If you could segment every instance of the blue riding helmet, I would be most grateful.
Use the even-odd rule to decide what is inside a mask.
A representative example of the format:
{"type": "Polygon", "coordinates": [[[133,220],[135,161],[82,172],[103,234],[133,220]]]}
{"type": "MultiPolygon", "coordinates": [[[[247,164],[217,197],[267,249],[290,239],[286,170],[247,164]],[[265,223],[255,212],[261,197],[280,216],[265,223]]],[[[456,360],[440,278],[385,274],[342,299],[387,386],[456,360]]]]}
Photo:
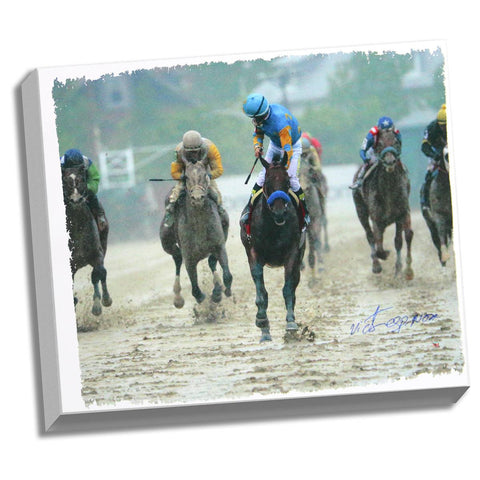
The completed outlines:
{"type": "Polygon", "coordinates": [[[85,159],[84,155],[77,149],[68,149],[60,159],[61,165],[65,168],[75,167],[79,166],[84,165],[85,159]]]}
{"type": "Polygon", "coordinates": [[[243,104],[243,110],[246,115],[252,118],[265,116],[269,110],[269,104],[267,100],[262,94],[253,94],[249,95],[243,104]]]}
{"type": "Polygon", "coordinates": [[[377,123],[378,128],[383,129],[393,129],[394,126],[393,121],[390,117],[384,116],[382,116],[378,121],[378,125],[377,123]]]}

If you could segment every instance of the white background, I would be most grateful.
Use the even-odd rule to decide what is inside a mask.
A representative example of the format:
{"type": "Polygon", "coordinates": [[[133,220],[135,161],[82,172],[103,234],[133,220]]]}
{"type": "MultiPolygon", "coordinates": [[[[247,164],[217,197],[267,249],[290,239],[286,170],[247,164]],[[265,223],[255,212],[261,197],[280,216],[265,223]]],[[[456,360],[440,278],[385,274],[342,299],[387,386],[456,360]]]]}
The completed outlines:
{"type": "Polygon", "coordinates": [[[211,0],[184,2],[58,1],[46,0],[38,2],[20,0],[3,6],[0,36],[3,65],[0,77],[2,194],[1,331],[1,416],[2,458],[0,472],[4,478],[96,479],[169,478],[403,478],[478,478],[479,362],[478,343],[480,330],[477,312],[479,255],[478,194],[480,184],[478,142],[480,121],[478,55],[479,37],[478,16],[473,2],[456,1],[346,2],[278,2],[245,0],[235,3],[211,0]],[[447,39],[451,106],[449,128],[453,128],[454,154],[457,165],[459,216],[469,363],[472,387],[458,403],[450,408],[317,417],[278,421],[120,431],[104,431],[96,434],[42,435],[41,399],[36,336],[33,279],[19,83],[34,67],[41,67],[220,54],[377,44],[447,39]]]}

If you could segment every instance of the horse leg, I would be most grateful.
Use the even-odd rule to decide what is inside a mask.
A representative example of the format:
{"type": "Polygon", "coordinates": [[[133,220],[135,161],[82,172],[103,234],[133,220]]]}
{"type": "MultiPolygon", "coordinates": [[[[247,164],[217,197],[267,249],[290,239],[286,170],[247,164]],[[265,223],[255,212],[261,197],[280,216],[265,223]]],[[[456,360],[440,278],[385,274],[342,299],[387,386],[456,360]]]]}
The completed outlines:
{"type": "Polygon", "coordinates": [[[412,267],[411,245],[414,233],[411,227],[411,220],[410,213],[408,213],[404,223],[403,228],[407,249],[406,263],[407,265],[405,272],[405,278],[408,280],[412,280],[414,277],[414,273],[412,267]]]}
{"type": "Polygon", "coordinates": [[[285,265],[284,272],[284,281],[283,294],[287,312],[286,319],[287,324],[285,329],[288,331],[294,331],[298,330],[298,326],[295,320],[294,311],[296,300],[296,289],[300,280],[300,273],[298,256],[298,252],[295,252],[285,265]]]}
{"type": "Polygon", "coordinates": [[[212,254],[208,258],[208,264],[213,276],[214,287],[212,291],[211,300],[215,303],[220,303],[222,296],[222,285],[220,277],[216,270],[217,262],[217,257],[212,254]]]}
{"type": "Polygon", "coordinates": [[[192,296],[196,299],[197,303],[202,303],[206,297],[204,293],[201,290],[198,283],[197,262],[190,259],[185,259],[185,264],[188,275],[191,283],[192,291],[192,296]]]}
{"type": "Polygon", "coordinates": [[[447,226],[445,220],[438,214],[435,219],[435,223],[437,227],[438,234],[439,240],[439,257],[442,267],[446,266],[446,263],[450,257],[448,250],[448,235],[447,226]]]}
{"type": "Polygon", "coordinates": [[[382,268],[376,253],[375,242],[374,235],[369,221],[369,217],[368,208],[360,193],[356,190],[353,195],[353,196],[358,218],[365,231],[366,237],[371,250],[372,266],[372,272],[377,274],[381,272],[382,268]]]}
{"type": "Polygon", "coordinates": [[[311,276],[315,278],[315,269],[314,271],[315,263],[315,240],[316,242],[315,236],[312,230],[313,226],[312,224],[312,227],[307,230],[308,242],[308,248],[309,246],[308,255],[308,263],[310,270],[311,276]]]}
{"type": "Polygon", "coordinates": [[[383,239],[385,228],[383,225],[377,222],[372,222],[376,256],[382,260],[386,260],[390,252],[388,250],[384,250],[383,239]]]}
{"type": "Polygon", "coordinates": [[[98,285],[100,281],[104,281],[106,278],[106,270],[103,265],[94,265],[91,275],[91,281],[93,285],[94,290],[93,301],[92,313],[97,316],[101,314],[102,310],[101,305],[101,297],[100,290],[98,285]]]}
{"type": "Polygon", "coordinates": [[[403,222],[396,222],[396,231],[394,241],[396,252],[395,275],[396,277],[401,273],[402,269],[402,264],[401,251],[403,243],[403,237],[402,239],[403,229],[403,222]]]}
{"type": "Polygon", "coordinates": [[[327,219],[325,205],[325,199],[321,199],[322,212],[320,218],[321,230],[323,230],[324,238],[324,251],[329,253],[330,249],[330,248],[328,240],[327,223],[327,219]]]}
{"type": "Polygon", "coordinates": [[[268,300],[268,293],[265,288],[263,270],[263,265],[258,262],[249,256],[249,260],[251,275],[256,287],[256,304],[257,308],[256,321],[256,326],[261,329],[262,334],[260,342],[268,341],[272,340],[270,333],[269,321],[267,316],[268,300]]]}
{"type": "Polygon", "coordinates": [[[218,260],[222,269],[223,275],[223,283],[225,287],[225,291],[224,292],[227,297],[231,297],[231,288],[233,277],[229,268],[227,252],[226,251],[225,245],[222,245],[218,256],[218,260]]]}
{"type": "Polygon", "coordinates": [[[175,265],[175,278],[173,290],[174,294],[174,306],[179,309],[184,306],[185,301],[181,293],[180,274],[182,262],[183,261],[180,249],[177,248],[172,254],[172,257],[174,261],[175,265]]]}

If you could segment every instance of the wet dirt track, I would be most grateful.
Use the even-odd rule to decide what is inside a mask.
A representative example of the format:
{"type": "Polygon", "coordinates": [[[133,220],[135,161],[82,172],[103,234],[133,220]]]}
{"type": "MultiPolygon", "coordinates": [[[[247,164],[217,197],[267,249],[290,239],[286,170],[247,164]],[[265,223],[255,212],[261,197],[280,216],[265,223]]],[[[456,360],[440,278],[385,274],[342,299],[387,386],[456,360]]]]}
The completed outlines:
{"type": "MultiPolygon", "coordinates": [[[[285,311],[282,293],[283,269],[265,269],[265,277],[269,298],[269,316],[273,341],[259,344],[260,331],[255,325],[255,291],[238,233],[238,214],[231,214],[231,228],[227,246],[233,277],[233,297],[223,299],[218,307],[207,300],[199,306],[195,306],[186,272],[182,269],[182,287],[186,302],[183,309],[177,310],[172,306],[174,270],[173,260],[163,252],[158,237],[135,243],[111,245],[107,254],[108,283],[114,304],[97,319],[89,313],[91,292],[88,284],[89,268],[77,273],[76,290],[80,302],[77,306],[77,321],[81,330],[78,334],[83,398],[87,405],[117,405],[131,402],[137,405],[198,403],[212,401],[261,398],[266,395],[286,394],[307,394],[329,389],[380,384],[394,380],[414,378],[423,373],[439,375],[464,369],[453,253],[445,269],[441,268],[423,220],[418,213],[414,214],[413,267],[416,276],[411,282],[394,276],[393,226],[387,229],[385,247],[392,251],[380,275],[372,274],[368,246],[351,204],[330,207],[329,216],[330,253],[324,254],[323,270],[312,283],[308,269],[303,271],[297,294],[296,317],[305,333],[297,339],[284,339],[285,311]],[[378,312],[373,331],[371,317],[378,308],[387,310],[378,312]],[[394,324],[388,319],[402,317],[394,324]]],[[[200,266],[200,276],[205,293],[211,290],[211,277],[205,261],[200,266]]]]}

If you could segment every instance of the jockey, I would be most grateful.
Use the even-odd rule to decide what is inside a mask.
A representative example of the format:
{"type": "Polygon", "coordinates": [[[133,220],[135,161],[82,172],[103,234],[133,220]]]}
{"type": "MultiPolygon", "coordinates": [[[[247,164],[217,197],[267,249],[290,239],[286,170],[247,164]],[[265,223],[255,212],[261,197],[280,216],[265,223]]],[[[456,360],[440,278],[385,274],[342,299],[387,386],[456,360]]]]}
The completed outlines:
{"type": "Polygon", "coordinates": [[[421,151],[429,158],[429,163],[428,165],[424,183],[421,188],[420,201],[422,210],[429,209],[429,187],[433,177],[433,173],[442,158],[443,153],[443,149],[447,144],[447,139],[446,128],[447,124],[446,113],[446,105],[443,104],[437,114],[437,118],[428,125],[424,132],[424,136],[421,147],[421,151]]]}
{"type": "MultiPolygon", "coordinates": [[[[251,118],[254,126],[253,143],[256,158],[261,157],[263,150],[263,143],[265,134],[270,140],[265,159],[270,164],[275,153],[281,156],[286,152],[288,158],[286,166],[292,190],[299,199],[305,214],[304,222],[306,226],[311,222],[305,202],[305,196],[298,179],[297,174],[298,165],[302,151],[301,136],[301,130],[297,120],[284,106],[276,104],[269,104],[267,100],[263,95],[254,93],[248,96],[243,105],[243,112],[251,118]]],[[[248,222],[250,213],[250,200],[260,189],[264,185],[266,171],[263,167],[258,176],[248,203],[242,214],[240,222],[244,224],[248,222]]]]}
{"type": "Polygon", "coordinates": [[[164,223],[164,227],[171,227],[174,222],[174,211],[176,203],[184,189],[183,173],[187,162],[194,161],[203,161],[206,157],[208,160],[209,173],[211,180],[208,194],[217,204],[220,217],[224,211],[222,204],[221,194],[214,180],[223,174],[223,169],[221,156],[216,146],[211,140],[202,137],[198,131],[190,130],[185,133],[181,142],[177,146],[174,153],[175,159],[171,166],[171,174],[172,178],[179,181],[172,190],[169,197],[169,202],[165,212],[164,223]]]}
{"type": "Polygon", "coordinates": [[[322,175],[321,166],[321,161],[316,148],[307,137],[302,135],[301,141],[302,145],[301,161],[307,161],[311,168],[312,172],[311,178],[314,183],[318,183],[320,180],[322,175]]]}
{"type": "Polygon", "coordinates": [[[306,138],[315,149],[318,155],[319,159],[320,163],[322,159],[323,148],[319,140],[311,135],[311,134],[307,132],[303,132],[302,134],[302,138],[306,138]]]}
{"type": "Polygon", "coordinates": [[[368,167],[376,162],[376,158],[374,153],[374,149],[376,145],[379,131],[382,130],[393,131],[395,134],[398,141],[398,153],[401,154],[401,145],[402,139],[399,130],[395,128],[393,121],[390,117],[384,116],[379,118],[377,125],[371,128],[364,139],[359,153],[362,160],[363,164],[356,181],[350,188],[354,190],[358,189],[363,183],[363,179],[368,167]]]}
{"type": "Polygon", "coordinates": [[[82,165],[86,168],[87,192],[86,202],[92,213],[98,225],[99,231],[103,231],[107,225],[107,222],[105,216],[105,212],[96,195],[98,191],[100,179],[100,175],[97,168],[89,158],[84,155],[77,149],[68,149],[60,159],[61,169],[66,168],[77,167],[82,165]]]}

